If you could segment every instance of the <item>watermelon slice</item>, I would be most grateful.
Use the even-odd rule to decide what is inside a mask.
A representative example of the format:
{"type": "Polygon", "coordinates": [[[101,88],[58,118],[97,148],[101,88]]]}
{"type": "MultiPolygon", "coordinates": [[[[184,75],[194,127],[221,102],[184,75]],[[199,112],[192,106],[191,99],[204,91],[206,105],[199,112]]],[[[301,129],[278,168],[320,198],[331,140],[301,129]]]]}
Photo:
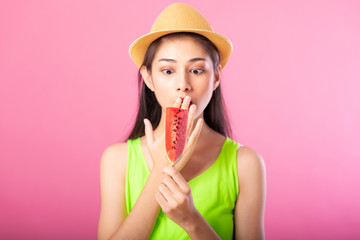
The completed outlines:
{"type": "Polygon", "coordinates": [[[180,159],[183,153],[186,141],[187,122],[188,116],[188,110],[184,109],[172,107],[168,107],[166,110],[166,119],[165,140],[166,150],[167,156],[169,161],[172,166],[180,159]]]}

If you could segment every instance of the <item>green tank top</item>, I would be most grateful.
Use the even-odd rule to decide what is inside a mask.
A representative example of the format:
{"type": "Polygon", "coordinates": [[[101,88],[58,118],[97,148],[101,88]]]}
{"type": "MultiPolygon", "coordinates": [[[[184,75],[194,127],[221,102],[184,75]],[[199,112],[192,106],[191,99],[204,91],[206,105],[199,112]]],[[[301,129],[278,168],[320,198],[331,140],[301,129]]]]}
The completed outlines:
{"type": "MultiPolygon", "coordinates": [[[[196,208],[202,215],[218,235],[223,239],[233,239],[234,227],[234,212],[236,200],[239,193],[238,183],[237,164],[236,158],[237,154],[237,149],[241,146],[229,138],[226,138],[219,155],[216,161],[207,169],[203,173],[192,179],[188,183],[191,188],[194,204],[196,208]]],[[[125,186],[126,206],[126,214],[128,215],[130,211],[135,204],[143,188],[150,173],[143,154],[141,146],[140,138],[133,140],[128,140],[128,160],[125,186]]],[[[185,239],[190,239],[186,232],[179,226],[171,220],[161,211],[160,212],[157,219],[150,239],[174,239],[178,240],[185,239]]]]}

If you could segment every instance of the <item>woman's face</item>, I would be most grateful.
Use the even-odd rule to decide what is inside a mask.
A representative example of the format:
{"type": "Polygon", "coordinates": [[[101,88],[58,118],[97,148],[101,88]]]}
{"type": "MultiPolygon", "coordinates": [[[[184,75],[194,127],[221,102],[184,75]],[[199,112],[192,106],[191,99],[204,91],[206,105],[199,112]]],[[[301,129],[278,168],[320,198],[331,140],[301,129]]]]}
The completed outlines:
{"type": "Polygon", "coordinates": [[[202,113],[209,102],[213,92],[219,84],[219,80],[216,76],[214,72],[213,64],[210,57],[201,44],[191,37],[185,36],[180,36],[167,39],[163,39],[153,60],[151,74],[145,74],[148,75],[144,79],[148,87],[154,92],[157,99],[164,111],[166,107],[172,106],[178,97],[191,96],[191,103],[197,105],[196,118],[202,113]]]}

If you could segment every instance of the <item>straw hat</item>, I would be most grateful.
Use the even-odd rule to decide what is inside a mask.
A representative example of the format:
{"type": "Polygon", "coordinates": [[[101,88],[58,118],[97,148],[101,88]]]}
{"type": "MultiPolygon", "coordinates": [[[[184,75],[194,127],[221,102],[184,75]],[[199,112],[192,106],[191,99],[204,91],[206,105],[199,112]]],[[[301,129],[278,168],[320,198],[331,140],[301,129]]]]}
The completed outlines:
{"type": "Polygon", "coordinates": [[[137,66],[140,68],[147,50],[151,43],[158,38],[167,34],[179,32],[193,32],[204,36],[210,40],[217,48],[220,54],[220,63],[223,69],[232,51],[232,44],[230,40],[221,34],[215,33],[207,20],[195,9],[185,4],[180,3],[176,3],[169,6],[161,12],[155,21],[149,33],[144,35],[137,39],[130,45],[129,50],[130,56],[137,66]]]}

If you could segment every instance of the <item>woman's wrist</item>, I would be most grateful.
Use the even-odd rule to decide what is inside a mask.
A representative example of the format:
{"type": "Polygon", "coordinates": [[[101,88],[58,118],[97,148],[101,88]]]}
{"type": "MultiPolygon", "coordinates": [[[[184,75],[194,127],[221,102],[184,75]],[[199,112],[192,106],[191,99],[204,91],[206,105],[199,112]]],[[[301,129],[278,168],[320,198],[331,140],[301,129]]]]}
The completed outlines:
{"type": "Polygon", "coordinates": [[[164,157],[160,157],[157,159],[153,159],[152,164],[152,169],[151,167],[150,171],[158,171],[162,172],[163,168],[170,166],[170,162],[167,160],[165,156],[164,157]]]}
{"type": "Polygon", "coordinates": [[[197,211],[196,212],[193,217],[189,220],[183,228],[186,231],[190,238],[195,240],[198,239],[220,239],[218,235],[217,234],[207,222],[203,216],[197,211]]]}
{"type": "Polygon", "coordinates": [[[169,166],[171,165],[167,162],[166,164],[166,162],[164,163],[160,162],[162,163],[153,163],[153,165],[150,171],[151,172],[159,172],[161,173],[163,169],[164,168],[168,166],[169,166]]]}
{"type": "Polygon", "coordinates": [[[185,223],[182,227],[188,234],[189,236],[193,233],[195,233],[198,228],[199,230],[199,225],[203,219],[203,218],[199,212],[197,210],[185,223]]]}

